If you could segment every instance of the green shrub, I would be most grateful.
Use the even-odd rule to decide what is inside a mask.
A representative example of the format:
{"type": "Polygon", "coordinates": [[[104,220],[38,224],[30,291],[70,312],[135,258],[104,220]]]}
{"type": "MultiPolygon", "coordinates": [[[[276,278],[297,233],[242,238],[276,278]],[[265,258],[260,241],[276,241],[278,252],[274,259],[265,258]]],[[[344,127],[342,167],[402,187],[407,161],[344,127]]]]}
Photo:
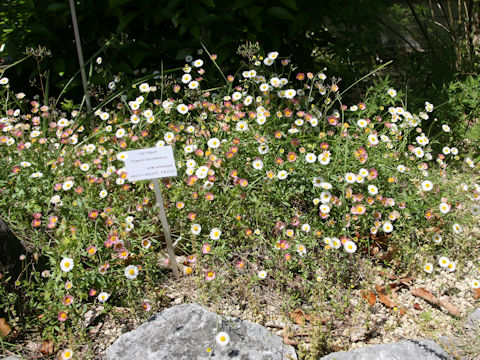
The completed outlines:
{"type": "Polygon", "coordinates": [[[0,79],[2,95],[0,181],[2,218],[47,262],[40,270],[35,256],[15,284],[23,301],[14,308],[22,320],[14,323],[10,298],[2,296],[0,305],[10,313],[13,326],[41,331],[43,337],[66,343],[74,342],[73,331],[81,330],[84,314],[101,302],[106,313],[113,305],[149,309],[145,294],[159,286],[168,272],[157,263],[164,258],[164,243],[150,182],[130,183],[121,159],[125,151],[156,146],[174,145],[179,176],[162,182],[169,221],[178,252],[188,257],[182,267],[185,275],[195,274],[211,285],[245,274],[255,287],[266,283],[288,287],[300,301],[307,301],[317,283],[356,287],[356,260],[368,255],[374,242],[383,244],[382,252],[388,253],[395,248],[405,251],[383,259],[398,268],[422,268],[427,263],[436,263],[444,256],[446,271],[454,271],[456,255],[449,250],[462,239],[466,225],[456,216],[467,193],[479,198],[480,187],[471,179],[460,192],[450,189],[449,166],[465,156],[449,145],[453,139],[447,127],[433,138],[424,135],[435,107],[428,102],[417,112],[409,112],[398,93],[384,82],[370,88],[364,101],[343,105],[339,81],[322,73],[297,73],[288,59],[273,51],[262,57],[254,46],[243,48],[247,63],[236,75],[225,76],[225,83],[208,83],[210,72],[205,70],[208,58],[188,56],[184,70],[128,88],[112,102],[95,112],[95,123],[90,129],[87,115],[66,102],[67,111],[11,93],[7,77],[0,79]],[[420,246],[427,249],[425,258],[408,257],[420,246]],[[413,228],[425,232],[418,241],[409,237],[413,228]],[[434,236],[440,229],[443,239],[434,236]]]}

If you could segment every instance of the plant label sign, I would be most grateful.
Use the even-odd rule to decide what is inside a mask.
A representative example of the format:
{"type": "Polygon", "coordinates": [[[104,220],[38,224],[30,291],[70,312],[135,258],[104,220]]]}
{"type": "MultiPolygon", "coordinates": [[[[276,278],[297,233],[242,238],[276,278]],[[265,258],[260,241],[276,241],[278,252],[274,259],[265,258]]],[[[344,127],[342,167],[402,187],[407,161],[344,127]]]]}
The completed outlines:
{"type": "Polygon", "coordinates": [[[145,180],[153,180],[155,195],[163,230],[170,262],[173,273],[177,280],[179,277],[179,272],[176,260],[169,227],[165,210],[158,178],[170,177],[177,176],[177,172],[172,146],[158,147],[134,150],[123,153],[123,159],[127,173],[127,177],[130,182],[145,180]]]}
{"type": "Polygon", "coordinates": [[[173,177],[177,176],[177,171],[173,154],[172,146],[163,146],[129,151],[125,152],[126,157],[124,160],[126,168],[127,176],[129,182],[168,177],[173,177]]]}

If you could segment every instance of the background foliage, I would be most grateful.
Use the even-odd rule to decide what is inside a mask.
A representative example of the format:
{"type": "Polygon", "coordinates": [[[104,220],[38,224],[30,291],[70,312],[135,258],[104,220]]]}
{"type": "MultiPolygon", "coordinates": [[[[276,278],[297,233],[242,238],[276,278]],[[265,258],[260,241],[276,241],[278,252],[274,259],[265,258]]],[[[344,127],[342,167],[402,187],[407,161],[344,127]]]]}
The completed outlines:
{"type": "MultiPolygon", "coordinates": [[[[215,0],[145,0],[139,3],[129,0],[111,0],[98,3],[92,0],[77,2],[76,7],[85,58],[91,58],[100,48],[100,55],[107,57],[112,66],[112,73],[130,73],[138,68],[159,69],[162,61],[167,69],[200,47],[200,40],[213,53],[218,54],[218,62],[226,71],[238,68],[234,54],[238,45],[247,41],[258,41],[261,45],[291,56],[293,62],[303,69],[321,70],[325,65],[348,85],[383,62],[395,58],[395,63],[387,69],[396,85],[420,96],[414,97],[423,99],[446,94],[442,89],[443,85],[478,72],[480,32],[477,0],[445,1],[406,1],[388,2],[377,0],[344,0],[335,2],[300,0],[238,0],[230,2],[215,0]],[[424,87],[425,81],[432,83],[432,87],[424,87]]],[[[45,46],[53,55],[42,62],[40,72],[50,69],[49,80],[53,84],[52,95],[59,92],[79,68],[73,38],[72,22],[68,1],[55,2],[44,0],[8,0],[0,6],[1,43],[5,44],[2,61],[9,63],[22,57],[26,47],[45,46]]],[[[39,73],[30,60],[16,67],[17,75],[24,80],[32,81],[39,73]]],[[[80,80],[78,75],[68,88],[78,90],[70,96],[79,96],[80,80]]],[[[102,80],[92,77],[90,81],[98,84],[102,80]]]]}

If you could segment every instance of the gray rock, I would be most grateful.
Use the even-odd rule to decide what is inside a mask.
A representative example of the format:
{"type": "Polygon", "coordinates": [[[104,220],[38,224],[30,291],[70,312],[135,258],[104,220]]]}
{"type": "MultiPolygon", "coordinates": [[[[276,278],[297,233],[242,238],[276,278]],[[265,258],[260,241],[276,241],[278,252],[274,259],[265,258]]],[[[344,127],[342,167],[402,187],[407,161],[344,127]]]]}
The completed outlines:
{"type": "Polygon", "coordinates": [[[418,340],[405,340],[395,343],[368,346],[350,351],[335,352],[321,358],[320,360],[413,360],[449,360],[454,359],[436,343],[432,340],[428,339],[420,339],[418,340]]]}
{"type": "Polygon", "coordinates": [[[281,338],[269,332],[265,327],[246,321],[234,318],[224,318],[209,311],[197,304],[184,304],[169,308],[154,316],[136,329],[123,335],[105,351],[107,360],[139,359],[156,360],[192,360],[213,359],[264,360],[297,359],[296,354],[293,347],[284,345],[281,338]],[[215,337],[221,331],[227,332],[230,337],[229,343],[222,346],[216,344],[215,337]],[[212,353],[207,353],[207,348],[212,348],[212,353]]]}
{"type": "Polygon", "coordinates": [[[457,359],[461,358],[462,351],[457,345],[455,338],[450,337],[446,336],[440,336],[437,341],[439,345],[447,351],[457,359]]]}
{"type": "Polygon", "coordinates": [[[476,310],[471,313],[468,317],[466,321],[466,325],[470,326],[474,326],[476,324],[479,328],[480,326],[480,308],[477,308],[476,310]]]}
{"type": "Polygon", "coordinates": [[[21,358],[13,356],[9,355],[11,356],[9,356],[5,358],[1,358],[0,360],[21,360],[21,358]]]}

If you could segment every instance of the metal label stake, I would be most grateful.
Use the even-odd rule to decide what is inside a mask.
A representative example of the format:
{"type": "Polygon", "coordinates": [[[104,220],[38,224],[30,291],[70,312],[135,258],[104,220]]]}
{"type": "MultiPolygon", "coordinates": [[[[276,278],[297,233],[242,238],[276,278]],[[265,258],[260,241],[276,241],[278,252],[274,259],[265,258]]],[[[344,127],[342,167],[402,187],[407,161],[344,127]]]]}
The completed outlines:
{"type": "Polygon", "coordinates": [[[79,32],[74,0],[69,0],[70,5],[71,13],[75,39],[77,49],[77,53],[79,61],[81,75],[83,86],[87,108],[88,112],[91,113],[92,111],[88,89],[87,79],[86,76],[82,50],[80,37],[79,32]]]}
{"type": "Polygon", "coordinates": [[[169,225],[167,219],[160,186],[158,178],[173,177],[177,176],[177,172],[175,162],[172,146],[165,146],[158,148],[158,147],[134,150],[122,153],[122,158],[125,163],[127,172],[127,179],[131,182],[146,180],[152,180],[154,186],[155,196],[164,233],[169,260],[175,278],[179,279],[179,271],[174,252],[169,225]]]}
{"type": "Polygon", "coordinates": [[[156,202],[158,207],[163,230],[167,248],[167,250],[169,257],[169,262],[172,268],[173,273],[176,279],[179,279],[179,274],[178,267],[175,256],[169,227],[164,206],[163,199],[160,186],[157,178],[152,179],[154,186],[154,190],[156,198],[156,202]]]}

